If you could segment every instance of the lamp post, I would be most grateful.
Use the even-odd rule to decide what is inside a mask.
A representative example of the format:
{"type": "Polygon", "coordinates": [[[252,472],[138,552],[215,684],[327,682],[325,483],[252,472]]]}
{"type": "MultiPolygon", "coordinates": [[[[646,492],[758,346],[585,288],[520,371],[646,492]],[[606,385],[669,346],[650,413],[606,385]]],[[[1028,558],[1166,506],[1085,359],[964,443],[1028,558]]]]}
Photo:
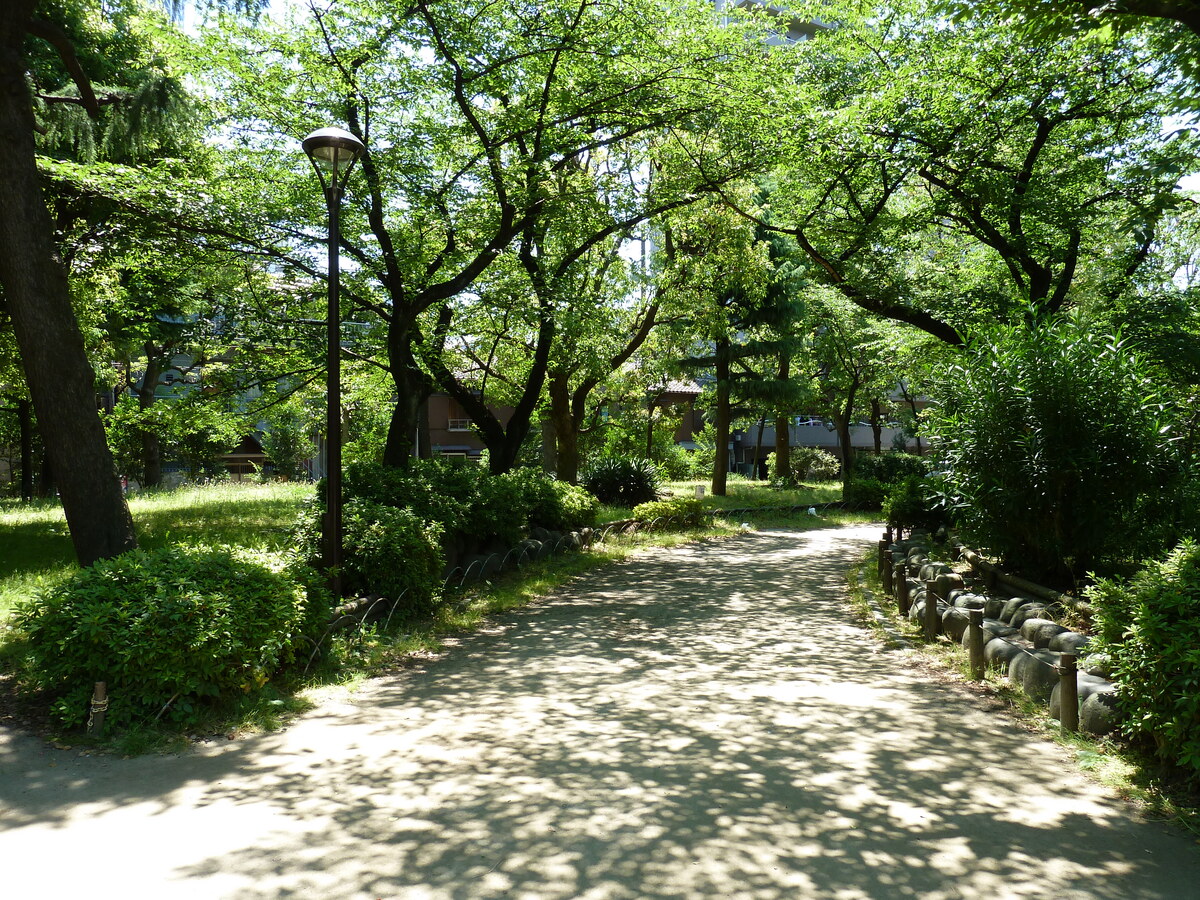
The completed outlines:
{"type": "Polygon", "coordinates": [[[326,498],[326,516],[323,529],[323,559],[330,576],[330,586],[336,596],[341,596],[342,526],[342,505],[340,343],[340,220],[339,215],[342,196],[348,175],[354,164],[365,151],[365,145],[351,133],[337,128],[324,128],[313,132],[303,140],[302,147],[312,162],[325,194],[328,216],[327,379],[326,498]]]}

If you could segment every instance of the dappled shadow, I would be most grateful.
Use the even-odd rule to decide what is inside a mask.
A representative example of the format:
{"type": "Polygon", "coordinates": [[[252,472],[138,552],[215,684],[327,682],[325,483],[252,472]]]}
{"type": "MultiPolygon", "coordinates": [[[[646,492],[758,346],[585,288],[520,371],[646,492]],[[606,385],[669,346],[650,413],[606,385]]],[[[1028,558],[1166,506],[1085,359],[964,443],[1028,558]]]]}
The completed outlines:
{"type": "Polygon", "coordinates": [[[969,705],[952,688],[922,682],[849,620],[842,597],[846,568],[878,533],[870,528],[764,533],[648,554],[579,579],[554,600],[505,617],[419,670],[377,681],[346,703],[326,705],[285,732],[172,759],[98,760],[31,756],[24,745],[0,756],[3,772],[24,765],[25,779],[0,778],[0,855],[15,860],[41,843],[106,854],[135,838],[140,850],[128,897],[168,884],[167,894],[235,897],[608,898],[1193,897],[1200,870],[1196,847],[1159,827],[1130,821],[1128,810],[1068,770],[1060,751],[969,705]]]}

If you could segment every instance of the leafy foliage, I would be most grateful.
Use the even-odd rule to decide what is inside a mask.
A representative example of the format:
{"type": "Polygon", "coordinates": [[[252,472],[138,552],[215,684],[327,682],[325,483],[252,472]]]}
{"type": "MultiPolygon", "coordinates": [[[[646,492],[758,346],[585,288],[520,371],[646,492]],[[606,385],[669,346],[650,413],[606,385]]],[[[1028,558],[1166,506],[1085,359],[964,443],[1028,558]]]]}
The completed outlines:
{"type": "Polygon", "coordinates": [[[686,497],[642,503],[633,508],[632,517],[639,521],[650,522],[660,518],[677,518],[682,525],[700,525],[704,519],[704,503],[699,499],[686,497]]]}
{"type": "Polygon", "coordinates": [[[935,531],[946,522],[945,512],[925,480],[917,475],[910,475],[889,487],[882,505],[883,512],[888,526],[894,528],[923,530],[930,532],[935,531]]]}
{"type": "Polygon", "coordinates": [[[1188,539],[1175,548],[1164,560],[1147,562],[1129,583],[1100,579],[1087,591],[1099,630],[1099,648],[1112,659],[1118,699],[1123,715],[1123,729],[1128,735],[1152,737],[1161,760],[1183,767],[1193,781],[1200,781],[1200,655],[1194,638],[1200,629],[1200,545],[1188,539]]]}
{"type": "Polygon", "coordinates": [[[816,447],[793,447],[790,452],[790,458],[792,478],[797,482],[831,480],[837,477],[841,467],[839,460],[834,454],[816,447]]]}
{"type": "Polygon", "coordinates": [[[905,453],[892,452],[883,454],[863,453],[856,456],[854,467],[856,476],[874,479],[888,485],[897,485],[912,477],[920,478],[929,472],[928,461],[923,457],[905,453]]]}
{"type": "Polygon", "coordinates": [[[152,551],[133,551],[78,571],[57,585],[17,607],[12,624],[27,643],[26,676],[33,685],[56,696],[52,713],[66,726],[83,724],[95,681],[106,681],[109,693],[108,724],[119,727],[154,720],[183,726],[197,722],[206,704],[259,687],[292,660],[328,615],[329,603],[315,573],[276,554],[257,553],[231,548],[202,550],[168,548],[152,551]]]}
{"type": "Polygon", "coordinates": [[[420,615],[432,612],[438,599],[437,590],[444,565],[441,543],[442,529],[439,523],[424,521],[411,511],[354,498],[343,507],[343,584],[348,592],[361,595],[377,593],[399,602],[399,609],[407,613],[420,615]]]}
{"type": "Polygon", "coordinates": [[[881,508],[887,495],[887,485],[877,479],[869,478],[853,478],[843,487],[843,498],[844,502],[854,507],[876,509],[881,508]]]}
{"type": "Polygon", "coordinates": [[[591,465],[582,478],[583,486],[602,503],[627,507],[631,507],[658,499],[659,469],[649,460],[612,457],[602,457],[591,465]]]}
{"type": "Polygon", "coordinates": [[[948,475],[944,478],[948,504],[971,537],[1037,577],[1057,580],[1082,574],[1095,565],[1127,553],[1144,497],[1161,490],[1171,452],[1162,430],[1164,414],[1154,386],[1144,376],[1138,359],[1115,339],[1092,334],[1066,320],[1029,329],[1004,329],[992,340],[978,344],[942,377],[935,390],[936,406],[928,412],[927,422],[948,475]]]}

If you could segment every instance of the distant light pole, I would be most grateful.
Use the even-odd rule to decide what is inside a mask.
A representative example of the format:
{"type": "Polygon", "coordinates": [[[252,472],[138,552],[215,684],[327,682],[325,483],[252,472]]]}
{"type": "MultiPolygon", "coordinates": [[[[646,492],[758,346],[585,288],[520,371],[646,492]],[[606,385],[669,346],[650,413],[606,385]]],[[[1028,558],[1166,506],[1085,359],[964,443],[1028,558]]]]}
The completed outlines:
{"type": "Polygon", "coordinates": [[[327,373],[326,504],[326,516],[323,529],[323,559],[330,574],[330,586],[337,596],[341,595],[342,535],[342,478],[340,352],[340,207],[343,192],[350,170],[366,149],[362,141],[347,131],[333,127],[316,130],[303,140],[302,147],[312,162],[325,194],[328,216],[327,373]]]}

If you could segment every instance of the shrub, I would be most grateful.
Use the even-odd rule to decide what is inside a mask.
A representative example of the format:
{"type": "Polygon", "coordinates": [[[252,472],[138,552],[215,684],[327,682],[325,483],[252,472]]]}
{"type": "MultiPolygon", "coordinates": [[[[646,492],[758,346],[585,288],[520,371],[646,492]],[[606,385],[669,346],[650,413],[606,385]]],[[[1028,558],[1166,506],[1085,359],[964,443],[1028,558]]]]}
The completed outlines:
{"type": "Polygon", "coordinates": [[[656,500],[658,496],[659,471],[655,465],[648,460],[611,457],[602,457],[593,464],[583,476],[583,486],[602,503],[633,508],[638,504],[656,500]]]}
{"type": "Polygon", "coordinates": [[[946,522],[944,513],[931,493],[925,479],[917,476],[910,475],[898,483],[889,487],[882,505],[883,512],[888,526],[898,529],[914,529],[934,532],[946,522]]]}
{"type": "Polygon", "coordinates": [[[843,491],[843,498],[844,502],[856,508],[873,509],[881,508],[886,496],[887,486],[878,480],[865,478],[853,478],[843,491]]]}
{"type": "Polygon", "coordinates": [[[830,452],[814,447],[795,447],[790,449],[790,461],[792,477],[796,482],[833,480],[837,477],[841,467],[838,458],[830,452]]]}
{"type": "Polygon", "coordinates": [[[440,460],[414,460],[408,470],[374,463],[355,463],[346,466],[343,475],[343,493],[345,501],[359,499],[386,506],[409,509],[420,519],[439,523],[447,535],[456,535],[467,530],[479,492],[478,482],[488,474],[476,466],[440,460]]]}
{"type": "Polygon", "coordinates": [[[343,586],[348,593],[377,593],[401,602],[398,609],[413,615],[429,614],[434,608],[437,600],[437,588],[445,565],[441,545],[442,530],[439,524],[426,522],[410,510],[391,507],[356,498],[346,503],[343,509],[343,586]]]}
{"type": "Polygon", "coordinates": [[[555,480],[550,483],[557,496],[559,510],[557,523],[551,524],[531,518],[531,524],[538,524],[553,530],[571,531],[594,526],[598,519],[600,502],[584,488],[564,482],[555,480]]]}
{"type": "Polygon", "coordinates": [[[859,453],[855,455],[853,472],[855,477],[877,480],[887,485],[896,485],[911,477],[921,477],[929,473],[929,465],[924,457],[902,452],[891,452],[883,454],[859,453]]]}
{"type": "Polygon", "coordinates": [[[64,725],[75,726],[85,722],[94,682],[106,681],[110,697],[106,721],[116,728],[156,718],[175,725],[195,724],[207,702],[263,685],[315,635],[329,613],[330,602],[315,573],[277,555],[227,548],[211,549],[169,548],[152,551],[138,550],[98,562],[17,607],[13,625],[27,640],[27,674],[33,685],[57,697],[51,712],[64,725]]]}
{"type": "Polygon", "coordinates": [[[1200,779],[1200,657],[1194,636],[1200,631],[1200,545],[1190,540],[1182,542],[1165,560],[1147,562],[1128,584],[1100,578],[1087,592],[1098,628],[1098,651],[1109,654],[1123,718],[1123,729],[1129,736],[1145,735],[1154,740],[1159,758],[1184,768],[1194,782],[1200,779]]]}
{"type": "MultiPolygon", "coordinates": [[[[933,392],[936,406],[924,414],[945,468],[946,501],[969,536],[1035,578],[1068,584],[1089,570],[1129,554],[1131,538],[1154,533],[1133,521],[1143,497],[1165,488],[1166,463],[1172,456],[1168,435],[1161,431],[1162,406],[1138,359],[1114,338],[1092,334],[1072,322],[1057,322],[1030,329],[1012,328],[999,332],[994,340],[973,347],[960,363],[942,374],[933,392]]],[[[1152,550],[1134,547],[1133,559],[1152,550]]]]}
{"type": "Polygon", "coordinates": [[[704,506],[702,501],[696,498],[674,498],[667,500],[646,502],[638,505],[632,509],[632,518],[644,522],[650,522],[659,518],[674,517],[678,519],[679,524],[690,525],[698,525],[704,522],[704,506]]]}

